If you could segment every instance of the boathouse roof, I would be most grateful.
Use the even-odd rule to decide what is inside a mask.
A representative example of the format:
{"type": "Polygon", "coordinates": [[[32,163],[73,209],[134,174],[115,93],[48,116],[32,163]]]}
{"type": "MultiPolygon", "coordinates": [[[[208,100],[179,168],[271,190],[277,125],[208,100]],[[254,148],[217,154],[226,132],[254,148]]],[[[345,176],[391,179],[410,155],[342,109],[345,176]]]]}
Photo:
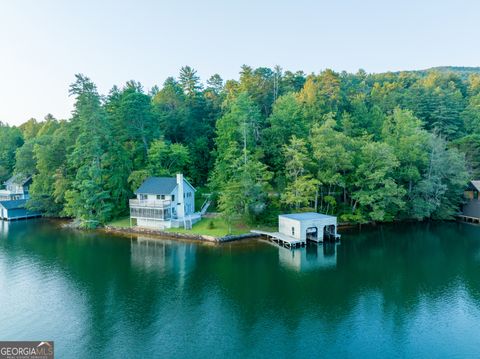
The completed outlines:
{"type": "Polygon", "coordinates": [[[28,200],[22,199],[20,200],[12,200],[0,201],[0,206],[8,210],[15,209],[24,208],[27,201],[28,200]]]}
{"type": "Polygon", "coordinates": [[[296,220],[306,220],[323,219],[327,219],[336,218],[333,216],[311,212],[306,212],[304,213],[284,214],[280,215],[280,217],[284,217],[296,220]]]}

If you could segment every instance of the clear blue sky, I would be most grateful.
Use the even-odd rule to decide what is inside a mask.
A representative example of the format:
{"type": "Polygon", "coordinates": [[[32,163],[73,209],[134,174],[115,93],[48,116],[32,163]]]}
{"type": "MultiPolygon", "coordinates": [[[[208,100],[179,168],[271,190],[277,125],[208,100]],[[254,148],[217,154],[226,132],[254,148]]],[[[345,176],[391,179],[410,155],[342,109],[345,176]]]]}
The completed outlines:
{"type": "Polygon", "coordinates": [[[101,93],[107,93],[113,84],[121,84],[130,79],[139,80],[147,89],[155,84],[161,85],[167,76],[176,75],[180,67],[187,64],[197,69],[203,81],[217,71],[224,79],[237,78],[240,65],[265,66],[280,65],[285,69],[315,72],[327,68],[356,72],[360,67],[369,72],[381,72],[390,70],[419,69],[442,65],[480,66],[480,1],[364,0],[316,0],[250,0],[158,1],[136,0],[127,1],[77,0],[13,0],[0,3],[0,121],[18,125],[32,117],[41,119],[49,112],[59,119],[69,117],[73,101],[68,96],[68,86],[73,80],[75,73],[84,73],[96,82],[101,93]]]}

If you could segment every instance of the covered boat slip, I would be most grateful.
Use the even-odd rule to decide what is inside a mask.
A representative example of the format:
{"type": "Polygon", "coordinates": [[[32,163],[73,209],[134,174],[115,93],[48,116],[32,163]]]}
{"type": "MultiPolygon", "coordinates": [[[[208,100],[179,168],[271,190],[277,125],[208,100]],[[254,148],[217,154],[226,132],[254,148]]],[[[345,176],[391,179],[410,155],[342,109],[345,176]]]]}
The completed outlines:
{"type": "Polygon", "coordinates": [[[279,232],[270,232],[254,230],[252,232],[266,236],[271,241],[286,248],[295,248],[305,246],[307,241],[322,242],[328,239],[338,240],[340,236],[337,232],[337,217],[311,212],[306,213],[286,214],[279,216],[279,232]]]}

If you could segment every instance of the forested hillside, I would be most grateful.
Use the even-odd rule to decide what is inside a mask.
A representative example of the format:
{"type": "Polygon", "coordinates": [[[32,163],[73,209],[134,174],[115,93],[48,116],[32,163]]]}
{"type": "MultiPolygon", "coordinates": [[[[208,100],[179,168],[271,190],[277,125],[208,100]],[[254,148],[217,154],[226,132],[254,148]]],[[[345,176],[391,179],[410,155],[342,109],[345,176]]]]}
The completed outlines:
{"type": "Polygon", "coordinates": [[[250,222],[271,222],[280,211],[300,211],[310,208],[325,213],[340,215],[342,220],[363,223],[371,221],[391,221],[395,219],[448,219],[457,212],[467,179],[480,177],[480,75],[461,72],[431,71],[376,74],[325,71],[309,75],[279,69],[242,67],[239,79],[225,81],[217,74],[202,83],[194,70],[188,66],[182,68],[178,77],[167,79],[162,86],[145,90],[139,82],[130,81],[121,87],[114,86],[106,96],[99,94],[93,81],[79,74],[69,89],[76,100],[72,118],[59,120],[49,115],[42,121],[32,119],[17,127],[0,125],[0,180],[6,180],[13,172],[33,176],[29,207],[48,215],[78,218],[85,227],[93,227],[125,214],[134,189],[148,176],[162,176],[183,172],[197,187],[208,187],[226,219],[241,218],[250,222]]]}

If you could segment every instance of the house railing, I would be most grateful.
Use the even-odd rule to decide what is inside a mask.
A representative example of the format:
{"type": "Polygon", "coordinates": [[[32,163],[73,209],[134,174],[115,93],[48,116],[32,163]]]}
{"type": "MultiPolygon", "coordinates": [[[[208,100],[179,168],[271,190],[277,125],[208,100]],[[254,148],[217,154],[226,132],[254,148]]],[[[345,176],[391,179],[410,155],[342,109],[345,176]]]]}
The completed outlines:
{"type": "Polygon", "coordinates": [[[138,207],[157,208],[161,208],[170,207],[173,201],[169,200],[144,200],[132,199],[129,201],[130,207],[138,207]]]}

